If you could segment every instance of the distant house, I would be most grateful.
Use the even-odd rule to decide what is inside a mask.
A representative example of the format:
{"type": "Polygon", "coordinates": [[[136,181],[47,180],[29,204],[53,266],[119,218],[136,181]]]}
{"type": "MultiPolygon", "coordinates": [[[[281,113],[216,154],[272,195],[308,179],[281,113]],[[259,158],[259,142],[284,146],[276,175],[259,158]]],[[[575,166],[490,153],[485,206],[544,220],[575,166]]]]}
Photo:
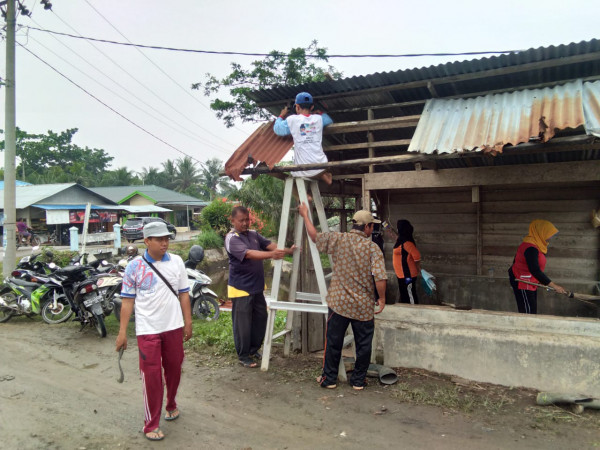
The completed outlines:
{"type": "MultiPolygon", "coordinates": [[[[101,229],[112,232],[112,225],[117,222],[118,213],[121,208],[113,201],[76,183],[68,183],[37,185],[33,185],[21,182],[17,182],[15,194],[16,218],[25,218],[29,225],[40,232],[44,232],[55,227],[59,229],[83,223],[83,217],[87,203],[91,204],[92,214],[90,218],[90,230],[95,231],[101,229]]],[[[4,219],[4,184],[2,183],[0,190],[0,210],[2,210],[2,224],[4,219]]]]}
{"type": "Polygon", "coordinates": [[[194,214],[200,212],[202,208],[209,204],[208,202],[200,200],[194,197],[154,185],[144,185],[142,186],[123,186],[101,187],[89,188],[95,193],[107,198],[121,206],[129,206],[130,214],[135,215],[156,215],[161,217],[179,227],[189,227],[190,221],[194,214]],[[162,208],[167,208],[170,212],[160,211],[150,214],[144,213],[146,207],[151,205],[162,208]],[[137,207],[141,210],[138,212],[134,211],[137,207]]]}

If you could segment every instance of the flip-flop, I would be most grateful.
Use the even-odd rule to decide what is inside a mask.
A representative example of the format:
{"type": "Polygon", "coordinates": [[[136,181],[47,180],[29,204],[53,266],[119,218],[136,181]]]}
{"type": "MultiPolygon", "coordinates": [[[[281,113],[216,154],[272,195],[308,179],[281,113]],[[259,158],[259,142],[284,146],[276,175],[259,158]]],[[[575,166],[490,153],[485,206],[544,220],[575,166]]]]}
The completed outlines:
{"type": "Polygon", "coordinates": [[[148,440],[153,441],[158,441],[163,440],[165,436],[160,429],[160,428],[155,429],[155,430],[144,433],[144,435],[148,440]],[[152,437],[148,435],[155,433],[156,437],[152,437]]]}
{"type": "Polygon", "coordinates": [[[258,366],[258,364],[254,361],[248,358],[249,359],[239,360],[239,362],[243,367],[248,368],[257,368],[258,366]]]}
{"type": "Polygon", "coordinates": [[[164,418],[168,421],[173,421],[179,418],[180,414],[180,412],[177,407],[176,409],[175,409],[171,411],[167,411],[167,413],[164,418]]]}
{"type": "Polygon", "coordinates": [[[325,377],[321,376],[318,376],[316,379],[317,383],[323,388],[330,389],[334,389],[338,386],[335,384],[333,384],[325,385],[321,383],[323,382],[325,377]]]}

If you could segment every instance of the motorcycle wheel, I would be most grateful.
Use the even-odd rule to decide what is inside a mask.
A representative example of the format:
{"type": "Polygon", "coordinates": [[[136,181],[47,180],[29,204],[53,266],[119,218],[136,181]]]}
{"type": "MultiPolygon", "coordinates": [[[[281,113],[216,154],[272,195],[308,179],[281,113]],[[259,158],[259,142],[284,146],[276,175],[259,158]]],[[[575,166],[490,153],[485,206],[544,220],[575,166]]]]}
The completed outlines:
{"type": "Polygon", "coordinates": [[[193,308],[194,315],[200,319],[208,321],[217,321],[220,314],[219,302],[218,304],[217,300],[211,297],[203,295],[195,301],[193,308]]]}
{"type": "MultiPolygon", "coordinates": [[[[11,319],[15,312],[12,308],[0,307],[0,323],[4,323],[11,319]]],[[[16,303],[17,299],[16,295],[10,291],[8,292],[0,292],[3,298],[6,303],[16,303]]]]}
{"type": "Polygon", "coordinates": [[[99,315],[92,313],[92,316],[90,320],[91,322],[94,326],[100,337],[104,338],[107,334],[106,329],[103,318],[101,315],[99,315]]]}
{"type": "Polygon", "coordinates": [[[31,246],[40,246],[41,242],[38,236],[32,236],[31,241],[31,246]]]}
{"type": "Polygon", "coordinates": [[[57,302],[56,308],[53,307],[54,302],[52,298],[46,302],[44,304],[41,311],[42,318],[46,323],[51,324],[57,324],[62,323],[66,321],[73,315],[73,311],[71,305],[66,296],[62,295],[58,297],[57,302]]]}

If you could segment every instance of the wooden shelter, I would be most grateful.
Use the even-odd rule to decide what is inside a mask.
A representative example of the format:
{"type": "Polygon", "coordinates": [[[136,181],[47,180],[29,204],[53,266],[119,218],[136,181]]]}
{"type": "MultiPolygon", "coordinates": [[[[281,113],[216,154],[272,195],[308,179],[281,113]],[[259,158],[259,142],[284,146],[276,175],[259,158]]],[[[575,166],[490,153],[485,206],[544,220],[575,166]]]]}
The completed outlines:
{"type": "MultiPolygon", "coordinates": [[[[598,294],[600,243],[599,231],[592,223],[592,213],[600,201],[600,40],[574,44],[534,49],[487,58],[433,66],[253,92],[249,95],[261,106],[275,114],[301,91],[311,92],[318,107],[328,112],[335,122],[325,130],[324,149],[330,162],[322,165],[302,165],[302,169],[326,167],[334,174],[334,185],[328,190],[322,188],[323,195],[358,198],[357,206],[374,210],[393,225],[402,217],[414,225],[416,242],[423,255],[423,267],[438,278],[438,298],[429,301],[467,304],[475,308],[516,312],[506,272],[531,220],[540,218],[552,221],[560,232],[549,247],[547,272],[553,280],[577,292],[598,294]]],[[[290,149],[290,140],[274,139],[262,126],[236,153],[225,167],[229,175],[290,171],[294,166],[272,167],[290,149]],[[269,165],[246,169],[250,155],[255,162],[264,161],[269,165]]],[[[559,296],[540,294],[538,313],[598,317],[597,308],[566,301],[559,296]]],[[[390,278],[388,298],[398,298],[391,260],[392,240],[387,240],[385,250],[390,278]]]]}

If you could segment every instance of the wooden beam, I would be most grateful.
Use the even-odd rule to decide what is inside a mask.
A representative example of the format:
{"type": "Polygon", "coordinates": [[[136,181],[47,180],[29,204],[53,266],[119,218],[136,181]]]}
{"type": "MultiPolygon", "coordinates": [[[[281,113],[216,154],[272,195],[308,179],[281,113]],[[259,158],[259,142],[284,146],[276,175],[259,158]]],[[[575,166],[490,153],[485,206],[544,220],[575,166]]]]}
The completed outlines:
{"type": "Polygon", "coordinates": [[[435,88],[435,87],[434,83],[430,81],[430,82],[427,83],[427,87],[429,91],[432,98],[439,98],[439,96],[435,88]]]}
{"type": "Polygon", "coordinates": [[[420,115],[413,115],[407,116],[378,119],[371,119],[364,121],[359,121],[334,123],[324,128],[323,135],[339,134],[351,132],[370,131],[392,129],[401,128],[416,127],[419,121],[420,115]]]}
{"type": "Polygon", "coordinates": [[[359,149],[374,148],[402,146],[406,146],[410,145],[411,139],[401,139],[399,140],[394,140],[374,142],[366,142],[350,144],[336,145],[323,146],[324,151],[337,151],[359,149]]]}
{"type": "Polygon", "coordinates": [[[600,181],[600,161],[581,161],[577,162],[554,163],[467,168],[463,169],[446,169],[442,170],[413,172],[411,171],[365,174],[366,190],[449,187],[504,185],[516,184],[514,185],[549,183],[600,181]]]}

